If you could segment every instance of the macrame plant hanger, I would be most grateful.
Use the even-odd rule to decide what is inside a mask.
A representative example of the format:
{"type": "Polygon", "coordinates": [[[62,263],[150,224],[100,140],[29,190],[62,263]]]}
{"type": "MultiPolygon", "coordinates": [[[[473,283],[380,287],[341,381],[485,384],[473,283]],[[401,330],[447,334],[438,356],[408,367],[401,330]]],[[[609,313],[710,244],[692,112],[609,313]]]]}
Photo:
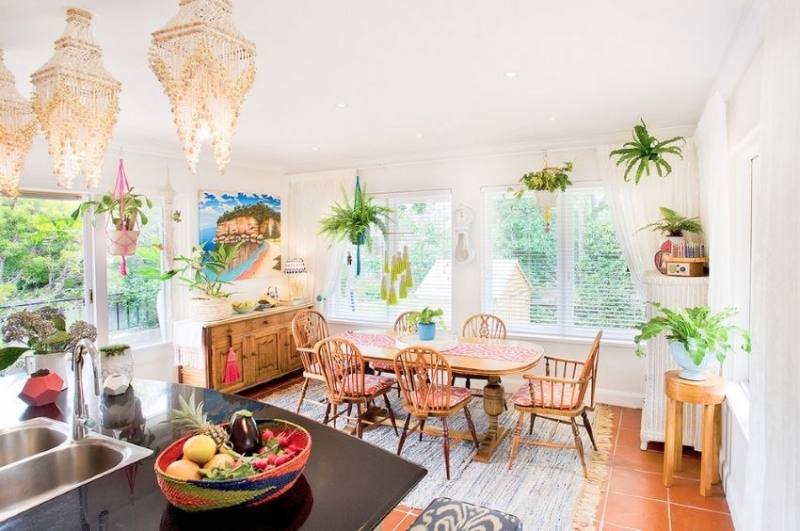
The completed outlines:
{"type": "MultiPolygon", "coordinates": [[[[356,236],[356,241],[352,242],[356,247],[356,276],[360,276],[361,270],[361,247],[366,241],[366,234],[362,232],[356,236]]],[[[361,206],[363,200],[362,191],[360,184],[360,178],[357,174],[354,193],[354,209],[358,210],[361,206]]]]}
{"type": "MultiPolygon", "coordinates": [[[[134,227],[129,227],[125,215],[125,196],[130,190],[124,167],[122,149],[120,152],[119,163],[114,192],[114,198],[120,201],[120,217],[122,225],[120,231],[106,231],[113,248],[120,248],[119,254],[121,258],[120,273],[123,277],[128,275],[126,257],[131,255],[135,251],[136,245],[136,240],[131,240],[128,233],[136,228],[134,227]]],[[[134,226],[137,218],[133,218],[134,226]]]]}

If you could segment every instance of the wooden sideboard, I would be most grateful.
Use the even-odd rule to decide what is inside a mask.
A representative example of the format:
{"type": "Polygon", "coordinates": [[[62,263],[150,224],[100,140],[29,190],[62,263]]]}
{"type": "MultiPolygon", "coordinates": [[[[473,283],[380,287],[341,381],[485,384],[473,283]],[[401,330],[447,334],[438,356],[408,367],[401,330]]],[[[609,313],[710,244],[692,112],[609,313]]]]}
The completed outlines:
{"type": "Polygon", "coordinates": [[[295,346],[291,331],[291,321],[298,311],[313,307],[310,304],[281,307],[240,315],[223,320],[206,323],[179,321],[175,323],[174,340],[179,382],[191,385],[206,387],[224,392],[235,392],[266,382],[302,368],[302,363],[295,346]],[[224,382],[224,373],[229,351],[232,347],[236,355],[241,378],[232,382],[224,382]]]}

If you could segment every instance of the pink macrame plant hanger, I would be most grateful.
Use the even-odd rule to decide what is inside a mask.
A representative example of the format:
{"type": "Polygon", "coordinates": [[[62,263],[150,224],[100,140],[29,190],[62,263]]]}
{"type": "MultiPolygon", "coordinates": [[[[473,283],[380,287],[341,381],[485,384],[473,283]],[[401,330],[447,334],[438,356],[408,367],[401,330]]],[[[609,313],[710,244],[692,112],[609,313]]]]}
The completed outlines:
{"type": "MultiPolygon", "coordinates": [[[[129,227],[125,217],[125,196],[131,190],[127,179],[122,158],[120,157],[114,192],[114,198],[120,201],[120,210],[122,222],[121,230],[117,231],[106,231],[113,248],[119,251],[111,253],[121,256],[120,274],[123,276],[128,276],[126,257],[135,253],[138,238],[132,238],[130,233],[134,231],[136,226],[129,227]]],[[[134,217],[133,224],[135,225],[136,221],[134,217]]]]}

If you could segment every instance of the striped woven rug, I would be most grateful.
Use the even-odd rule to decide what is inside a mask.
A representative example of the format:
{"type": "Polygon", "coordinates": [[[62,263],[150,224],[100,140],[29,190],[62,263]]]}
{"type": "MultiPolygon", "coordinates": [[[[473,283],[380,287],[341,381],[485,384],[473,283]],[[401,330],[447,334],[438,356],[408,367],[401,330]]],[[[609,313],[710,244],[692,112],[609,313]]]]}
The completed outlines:
{"type": "MultiPolygon", "coordinates": [[[[576,452],[572,450],[521,445],[512,470],[506,470],[511,440],[510,435],[505,438],[491,463],[473,463],[474,445],[467,442],[451,441],[451,481],[445,479],[444,462],[440,437],[425,435],[420,442],[417,435],[408,437],[401,457],[426,467],[428,474],[401,503],[416,507],[424,507],[434,498],[444,496],[477,504],[513,514],[522,519],[526,530],[592,530],[595,510],[600,500],[601,486],[608,476],[607,464],[609,457],[612,416],[610,408],[600,405],[591,417],[599,451],[592,451],[588,436],[582,429],[590,478],[584,479],[576,452]]],[[[571,444],[572,434],[569,425],[537,419],[533,437],[571,444]]],[[[264,397],[262,401],[291,410],[295,410],[300,391],[300,384],[292,384],[264,397]]],[[[398,438],[390,427],[378,427],[364,433],[364,440],[393,452],[397,450],[398,438]]],[[[489,424],[480,397],[474,397],[469,407],[479,432],[489,424]]],[[[320,422],[324,416],[324,406],[305,402],[300,413],[320,422]]],[[[393,391],[390,396],[400,430],[405,416],[398,395],[393,391]]],[[[317,401],[324,398],[324,385],[312,381],[306,397],[317,401]]],[[[499,417],[501,425],[513,430],[517,415],[512,408],[499,417]]],[[[449,420],[450,430],[467,430],[466,422],[462,412],[449,420]]],[[[431,418],[430,424],[435,426],[439,422],[431,418]]],[[[344,422],[340,418],[338,425],[341,429],[344,422]]]]}

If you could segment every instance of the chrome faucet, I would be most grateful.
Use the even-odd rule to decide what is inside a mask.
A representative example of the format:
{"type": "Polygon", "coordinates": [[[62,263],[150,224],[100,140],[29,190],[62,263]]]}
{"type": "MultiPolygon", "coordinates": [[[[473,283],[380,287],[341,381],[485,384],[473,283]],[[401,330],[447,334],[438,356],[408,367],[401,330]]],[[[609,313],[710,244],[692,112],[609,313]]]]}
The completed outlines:
{"type": "Polygon", "coordinates": [[[73,440],[79,440],[85,438],[88,433],[89,429],[94,423],[89,416],[84,393],[82,373],[83,373],[84,356],[88,352],[91,359],[94,381],[94,390],[95,396],[99,396],[100,390],[99,354],[93,343],[87,339],[80,340],[73,350],[72,361],[72,368],[74,372],[73,403],[73,440]]]}

